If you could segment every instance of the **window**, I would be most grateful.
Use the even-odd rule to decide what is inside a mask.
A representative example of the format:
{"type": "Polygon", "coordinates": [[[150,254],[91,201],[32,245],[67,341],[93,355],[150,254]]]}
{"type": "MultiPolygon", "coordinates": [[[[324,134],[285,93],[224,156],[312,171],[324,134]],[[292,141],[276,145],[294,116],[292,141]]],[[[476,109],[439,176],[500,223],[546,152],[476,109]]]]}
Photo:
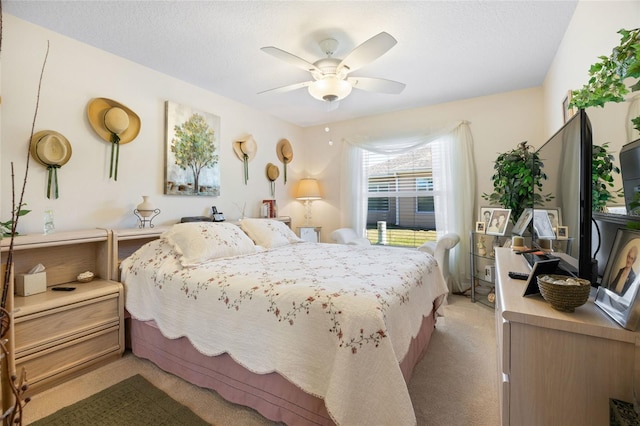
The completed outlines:
{"type": "MultiPolygon", "coordinates": [[[[428,214],[434,212],[434,203],[433,196],[417,196],[416,199],[416,214],[424,213],[428,214]]],[[[416,178],[416,190],[419,192],[426,192],[433,193],[433,177],[424,178],[426,177],[422,177],[420,178],[416,178]]]]}
{"type": "MultiPolygon", "coordinates": [[[[373,212],[389,212],[389,197],[373,197],[369,197],[368,207],[368,211],[373,212]]],[[[384,182],[377,181],[373,179],[368,182],[368,189],[369,193],[382,192],[386,193],[389,192],[389,184],[384,182]]]]}
{"type": "Polygon", "coordinates": [[[363,166],[367,182],[367,233],[370,240],[374,243],[402,246],[417,247],[425,241],[435,239],[434,186],[432,174],[430,145],[426,145],[406,153],[395,155],[386,155],[365,151],[363,157],[363,166]]]}

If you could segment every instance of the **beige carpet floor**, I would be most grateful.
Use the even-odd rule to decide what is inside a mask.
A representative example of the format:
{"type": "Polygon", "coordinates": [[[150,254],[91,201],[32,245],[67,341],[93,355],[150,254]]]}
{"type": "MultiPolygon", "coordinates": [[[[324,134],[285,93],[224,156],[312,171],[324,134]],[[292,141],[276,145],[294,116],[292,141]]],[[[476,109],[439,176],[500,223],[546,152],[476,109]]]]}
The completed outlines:
{"type": "MultiPolygon", "coordinates": [[[[463,296],[449,296],[449,303],[444,309],[444,317],[440,317],[424,359],[417,365],[409,385],[409,389],[419,425],[439,426],[460,425],[492,426],[499,424],[496,349],[494,325],[494,311],[463,296]]],[[[188,407],[205,420],[214,425],[274,425],[255,411],[226,402],[214,392],[194,386],[173,375],[164,372],[148,361],[138,358],[127,351],[121,359],[56,387],[35,395],[25,408],[24,425],[32,422],[136,374],[140,374],[157,387],[188,407]]]]}

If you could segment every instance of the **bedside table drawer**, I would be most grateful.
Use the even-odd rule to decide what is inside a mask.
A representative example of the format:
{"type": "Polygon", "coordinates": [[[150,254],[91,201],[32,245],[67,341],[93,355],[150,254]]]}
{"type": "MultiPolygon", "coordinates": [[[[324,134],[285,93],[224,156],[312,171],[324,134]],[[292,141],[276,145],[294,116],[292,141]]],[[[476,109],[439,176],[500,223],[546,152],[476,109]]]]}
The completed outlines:
{"type": "Polygon", "coordinates": [[[87,364],[99,361],[103,357],[120,353],[119,336],[119,326],[117,324],[110,327],[64,343],[56,345],[23,357],[16,355],[16,371],[20,371],[24,367],[27,373],[27,379],[30,388],[37,387],[39,383],[45,380],[55,380],[56,376],[65,375],[85,367],[87,364]]]}
{"type": "Polygon", "coordinates": [[[80,335],[89,333],[107,325],[119,322],[119,304],[118,293],[63,306],[16,318],[15,323],[15,339],[16,345],[15,350],[16,358],[51,345],[75,339],[80,335]]]}

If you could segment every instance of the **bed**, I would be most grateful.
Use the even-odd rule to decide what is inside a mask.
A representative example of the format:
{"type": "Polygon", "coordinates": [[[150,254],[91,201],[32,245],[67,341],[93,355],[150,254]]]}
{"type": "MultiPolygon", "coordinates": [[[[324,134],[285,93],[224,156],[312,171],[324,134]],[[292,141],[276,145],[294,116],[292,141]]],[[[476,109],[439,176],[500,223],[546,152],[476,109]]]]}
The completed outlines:
{"type": "Polygon", "coordinates": [[[147,243],[121,263],[121,279],[125,286],[126,309],[131,316],[131,346],[135,355],[149,359],[160,367],[199,386],[214,389],[227,400],[254,408],[266,418],[292,425],[307,424],[339,425],[376,424],[413,425],[416,419],[407,387],[413,368],[423,355],[436,322],[437,312],[447,294],[447,288],[434,257],[420,251],[378,246],[359,246],[303,242],[284,224],[274,220],[244,219],[240,227],[229,223],[186,223],[175,225],[157,240],[147,243]]]}

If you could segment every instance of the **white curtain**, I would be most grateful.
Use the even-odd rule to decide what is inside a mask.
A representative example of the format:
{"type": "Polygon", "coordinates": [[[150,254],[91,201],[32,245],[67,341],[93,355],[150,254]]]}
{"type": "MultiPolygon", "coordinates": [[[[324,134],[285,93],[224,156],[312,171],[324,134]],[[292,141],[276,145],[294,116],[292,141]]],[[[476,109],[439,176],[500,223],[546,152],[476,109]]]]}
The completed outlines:
{"type": "Polygon", "coordinates": [[[343,216],[342,225],[355,229],[362,237],[366,233],[366,200],[367,184],[362,165],[362,149],[387,155],[404,153],[433,142],[432,152],[434,187],[434,202],[437,232],[439,236],[449,233],[456,233],[460,238],[460,243],[450,254],[450,270],[455,279],[457,288],[449,289],[455,292],[462,291],[465,284],[470,282],[470,275],[468,257],[470,250],[468,236],[475,223],[474,204],[476,189],[476,174],[473,153],[473,142],[468,122],[461,121],[419,136],[408,138],[374,140],[364,134],[345,139],[342,158],[342,178],[341,199],[343,216]]]}

